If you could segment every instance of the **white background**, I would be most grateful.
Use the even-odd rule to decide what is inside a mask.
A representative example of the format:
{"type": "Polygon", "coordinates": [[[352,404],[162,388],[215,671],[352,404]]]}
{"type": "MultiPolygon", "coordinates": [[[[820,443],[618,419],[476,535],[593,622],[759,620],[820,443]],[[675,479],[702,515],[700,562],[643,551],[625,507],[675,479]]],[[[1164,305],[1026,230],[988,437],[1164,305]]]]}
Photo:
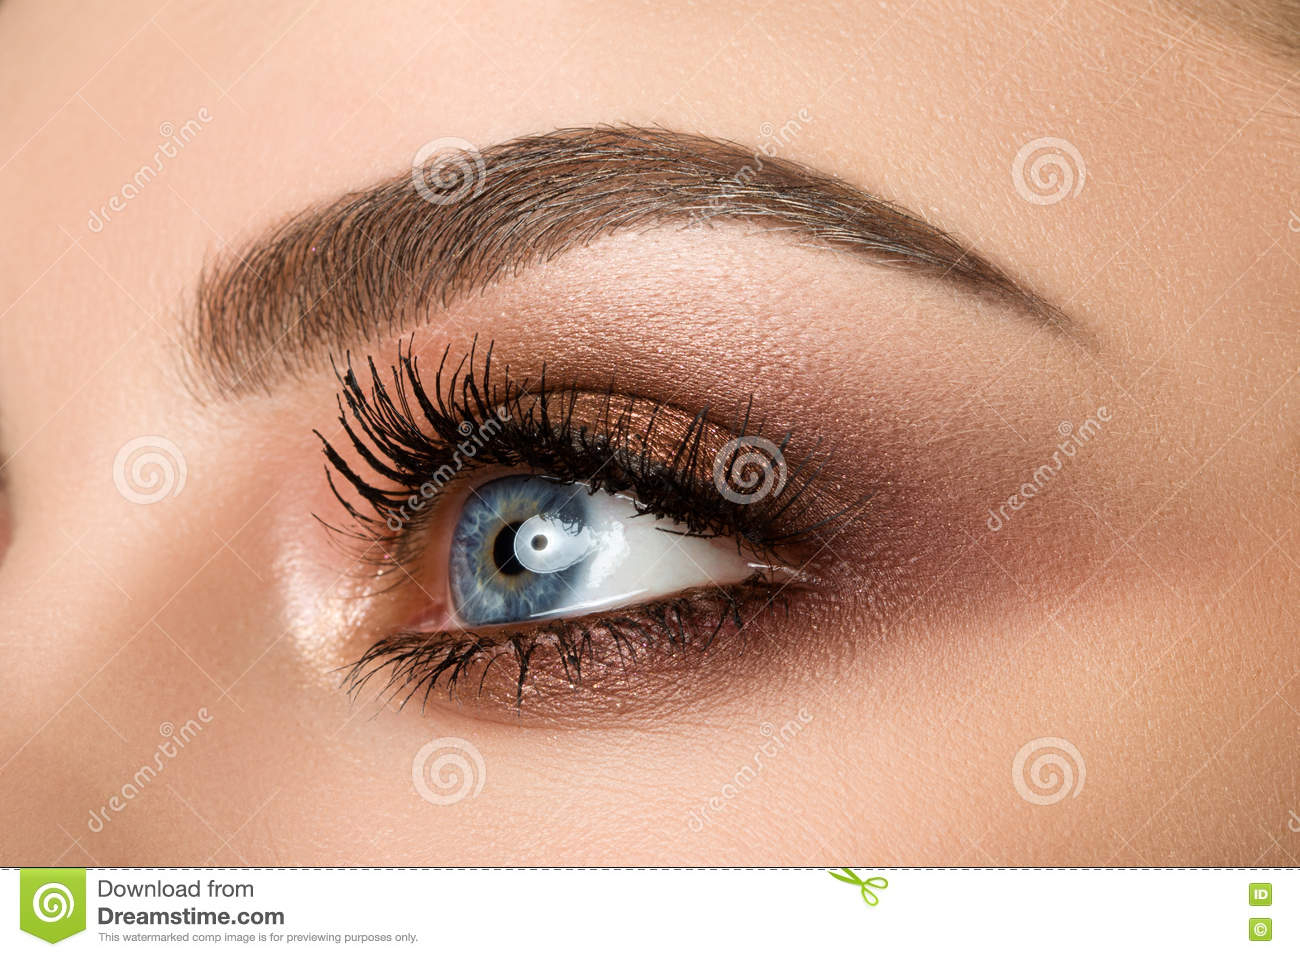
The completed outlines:
{"type": "MultiPolygon", "coordinates": [[[[1300,870],[855,870],[861,878],[881,874],[890,881],[875,907],[866,907],[856,887],[834,880],[823,870],[149,870],[88,869],[88,930],[53,946],[18,930],[18,870],[4,870],[2,877],[9,906],[8,931],[0,936],[0,951],[9,954],[153,953],[502,953],[730,954],[818,955],[997,952],[1061,955],[1160,954],[1300,954],[1300,870]],[[192,903],[202,909],[284,910],[287,922],[276,932],[415,932],[419,943],[369,945],[224,943],[140,944],[103,942],[96,924],[98,882],[205,881],[254,884],[251,902],[215,902],[205,896],[192,903]],[[1255,916],[1273,917],[1273,940],[1249,942],[1248,921],[1255,916]],[[1274,905],[1249,907],[1248,883],[1272,882],[1274,905]]],[[[169,909],[186,904],[145,899],[103,901],[127,909],[169,909]]],[[[117,932],[210,930],[214,928],[118,927],[117,932]]]]}

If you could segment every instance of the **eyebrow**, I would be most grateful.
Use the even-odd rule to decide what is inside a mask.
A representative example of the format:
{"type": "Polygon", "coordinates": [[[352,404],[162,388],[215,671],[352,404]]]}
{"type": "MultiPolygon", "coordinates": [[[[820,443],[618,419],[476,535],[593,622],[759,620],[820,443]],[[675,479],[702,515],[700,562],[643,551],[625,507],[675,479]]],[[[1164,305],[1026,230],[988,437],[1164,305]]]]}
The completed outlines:
{"type": "Polygon", "coordinates": [[[733,142],[655,128],[589,127],[516,138],[479,152],[460,140],[458,149],[436,153],[401,176],[299,213],[237,252],[206,265],[199,278],[188,341],[189,363],[200,381],[222,398],[272,390],[278,382],[326,365],[331,354],[428,320],[428,313],[528,267],[617,232],[677,223],[688,227],[720,222],[751,224],[864,256],[879,264],[929,275],[974,293],[1009,303],[1061,332],[1071,328],[1067,316],[988,259],[905,209],[816,170],[733,142]]]}

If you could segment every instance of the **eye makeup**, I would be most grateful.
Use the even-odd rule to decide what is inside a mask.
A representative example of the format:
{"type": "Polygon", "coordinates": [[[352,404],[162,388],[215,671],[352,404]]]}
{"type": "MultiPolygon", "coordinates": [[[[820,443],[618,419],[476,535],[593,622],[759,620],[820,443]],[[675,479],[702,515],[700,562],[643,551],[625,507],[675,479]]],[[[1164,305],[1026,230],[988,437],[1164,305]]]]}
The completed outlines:
{"type": "Polygon", "coordinates": [[[794,457],[791,434],[767,437],[749,401],[726,427],[706,407],[693,414],[663,402],[619,394],[612,385],[599,393],[548,378],[544,367],[536,380],[515,378],[476,346],[455,363],[447,350],[428,384],[407,341],[387,375],[369,358],[365,385],[350,363],[338,372],[341,442],[322,440],[330,486],[352,522],[329,527],[353,542],[376,590],[412,593],[409,614],[362,653],[345,672],[354,693],[375,680],[398,702],[427,702],[435,691],[504,697],[508,682],[515,711],[549,691],[588,691],[625,683],[664,654],[677,658],[743,636],[753,623],[817,586],[811,559],[817,538],[851,519],[865,502],[836,507],[817,493],[817,479],[829,455],[816,445],[794,457]]]}

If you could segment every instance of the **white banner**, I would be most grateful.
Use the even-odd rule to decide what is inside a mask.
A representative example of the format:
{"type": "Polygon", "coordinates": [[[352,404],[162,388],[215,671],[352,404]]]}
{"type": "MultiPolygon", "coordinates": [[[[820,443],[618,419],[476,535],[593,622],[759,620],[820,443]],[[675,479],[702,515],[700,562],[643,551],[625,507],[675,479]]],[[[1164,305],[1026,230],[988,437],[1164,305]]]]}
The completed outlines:
{"type": "Polygon", "coordinates": [[[0,952],[48,955],[52,939],[61,954],[326,953],[612,953],[624,955],[679,953],[810,954],[1015,952],[1054,955],[1300,953],[1300,870],[1076,870],[870,869],[414,870],[104,869],[7,870],[5,898],[18,905],[0,952]]]}

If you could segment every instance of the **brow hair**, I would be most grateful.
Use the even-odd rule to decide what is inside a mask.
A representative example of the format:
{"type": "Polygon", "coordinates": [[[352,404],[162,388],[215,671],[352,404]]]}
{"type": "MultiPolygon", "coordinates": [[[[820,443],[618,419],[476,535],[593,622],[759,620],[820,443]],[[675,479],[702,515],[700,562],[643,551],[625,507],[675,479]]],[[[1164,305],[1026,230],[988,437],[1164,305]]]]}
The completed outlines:
{"type": "Polygon", "coordinates": [[[1220,27],[1228,33],[1240,37],[1259,48],[1282,58],[1293,66],[1300,61],[1300,0],[1173,0],[1174,6],[1187,13],[1220,27]]]}
{"type": "Polygon", "coordinates": [[[743,222],[795,233],[799,238],[866,255],[883,265],[931,274],[979,293],[1008,300],[1060,328],[1066,317],[996,265],[907,211],[831,176],[728,141],[658,129],[593,126],[518,138],[484,150],[432,157],[424,167],[295,215],[246,247],[209,264],[201,274],[195,299],[190,351],[202,379],[221,396],[270,390],[278,379],[318,367],[329,354],[427,319],[428,312],[522,269],[617,232],[669,223],[743,222]]]}

